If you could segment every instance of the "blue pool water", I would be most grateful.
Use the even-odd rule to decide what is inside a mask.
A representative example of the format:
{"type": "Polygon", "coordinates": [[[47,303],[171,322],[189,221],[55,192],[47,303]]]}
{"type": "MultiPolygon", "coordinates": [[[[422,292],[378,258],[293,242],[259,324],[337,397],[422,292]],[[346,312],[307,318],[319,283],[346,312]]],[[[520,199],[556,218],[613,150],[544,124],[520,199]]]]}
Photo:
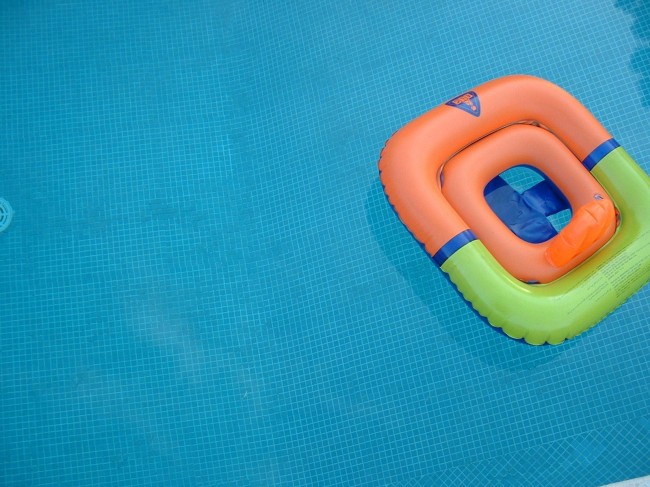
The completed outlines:
{"type": "Polygon", "coordinates": [[[585,103],[647,172],[650,168],[650,7],[644,0],[564,2],[482,1],[147,1],[15,0],[0,3],[0,194],[16,211],[10,227],[0,235],[0,275],[3,279],[0,324],[0,486],[504,486],[585,487],[650,474],[650,287],[646,287],[594,329],[560,347],[531,347],[500,335],[476,316],[399,222],[383,197],[376,164],[385,139],[413,117],[486,80],[511,73],[531,73],[560,84],[585,103]]]}

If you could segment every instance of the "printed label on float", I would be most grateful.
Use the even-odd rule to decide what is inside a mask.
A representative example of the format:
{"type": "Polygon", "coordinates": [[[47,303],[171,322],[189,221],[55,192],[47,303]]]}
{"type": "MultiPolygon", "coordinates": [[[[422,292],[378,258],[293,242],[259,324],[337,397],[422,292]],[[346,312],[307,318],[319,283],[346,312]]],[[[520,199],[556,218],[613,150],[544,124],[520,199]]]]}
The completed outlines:
{"type": "Polygon", "coordinates": [[[453,107],[458,108],[474,116],[479,117],[481,112],[481,107],[479,97],[474,91],[470,91],[458,96],[447,102],[446,105],[453,107]]]}
{"type": "Polygon", "coordinates": [[[627,299],[645,283],[650,272],[650,260],[646,258],[639,258],[639,254],[648,256],[650,244],[649,232],[647,231],[636,238],[645,244],[641,246],[630,245],[621,249],[608,260],[600,265],[586,277],[591,281],[591,288],[588,294],[575,305],[569,312],[570,315],[579,307],[600,301],[604,299],[618,305],[627,299]]]}

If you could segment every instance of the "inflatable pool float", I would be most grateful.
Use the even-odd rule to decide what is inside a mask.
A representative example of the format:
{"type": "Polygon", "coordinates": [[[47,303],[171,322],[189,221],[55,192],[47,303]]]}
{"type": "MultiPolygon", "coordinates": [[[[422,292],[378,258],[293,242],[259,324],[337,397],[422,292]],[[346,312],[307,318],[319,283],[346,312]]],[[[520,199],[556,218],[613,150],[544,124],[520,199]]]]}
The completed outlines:
{"type": "Polygon", "coordinates": [[[650,179],[583,105],[561,88],[545,80],[529,76],[509,76],[485,83],[420,116],[397,131],[386,143],[379,161],[380,176],[386,195],[401,220],[479,314],[510,336],[534,344],[558,344],[592,327],[642,287],[650,278],[650,179]],[[540,182],[523,191],[511,187],[504,174],[511,168],[527,167],[539,175],[540,182]],[[563,228],[556,228],[549,217],[565,210],[571,211],[571,218],[563,228]]]}

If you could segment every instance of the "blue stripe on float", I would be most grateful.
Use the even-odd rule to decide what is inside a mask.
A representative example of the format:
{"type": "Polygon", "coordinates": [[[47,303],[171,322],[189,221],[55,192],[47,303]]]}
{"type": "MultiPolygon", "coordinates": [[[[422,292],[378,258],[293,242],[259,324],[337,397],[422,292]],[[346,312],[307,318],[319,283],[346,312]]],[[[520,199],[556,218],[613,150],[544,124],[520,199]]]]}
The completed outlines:
{"type": "Polygon", "coordinates": [[[442,266],[447,259],[458,250],[472,241],[476,240],[476,237],[471,230],[465,230],[448,241],[433,257],[433,259],[438,266],[442,266]]]}
{"type": "Polygon", "coordinates": [[[586,169],[590,171],[607,155],[612,151],[621,145],[613,138],[605,142],[600,145],[589,154],[582,162],[586,169]]]}

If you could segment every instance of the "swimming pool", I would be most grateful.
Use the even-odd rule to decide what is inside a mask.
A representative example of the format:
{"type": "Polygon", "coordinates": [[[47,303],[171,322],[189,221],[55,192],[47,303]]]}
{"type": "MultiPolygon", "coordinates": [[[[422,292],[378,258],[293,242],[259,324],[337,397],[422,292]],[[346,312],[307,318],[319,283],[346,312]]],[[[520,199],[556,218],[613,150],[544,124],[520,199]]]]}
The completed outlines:
{"type": "Polygon", "coordinates": [[[0,195],[16,210],[9,228],[0,235],[0,274],[5,279],[0,335],[0,483],[9,486],[294,486],[593,486],[650,474],[650,288],[646,287],[594,329],[559,347],[531,347],[498,334],[473,313],[392,213],[379,184],[376,161],[385,140],[408,120],[475,85],[511,73],[535,74],[561,85],[585,104],[647,172],[650,167],[650,6],[639,1],[538,2],[335,2],[315,5],[307,1],[86,2],[56,1],[3,2],[0,8],[0,99],[3,143],[0,147],[0,195]]]}

